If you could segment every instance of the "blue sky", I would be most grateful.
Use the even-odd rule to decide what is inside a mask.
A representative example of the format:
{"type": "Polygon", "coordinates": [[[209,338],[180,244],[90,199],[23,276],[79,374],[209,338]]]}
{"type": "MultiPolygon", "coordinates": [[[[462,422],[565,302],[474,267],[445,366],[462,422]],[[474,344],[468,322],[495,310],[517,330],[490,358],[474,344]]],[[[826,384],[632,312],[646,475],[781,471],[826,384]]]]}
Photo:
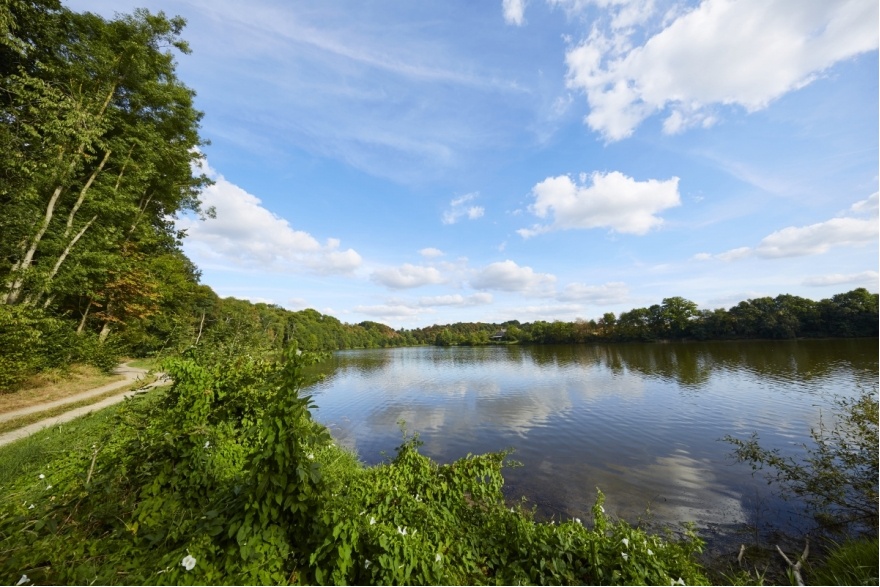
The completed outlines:
{"type": "Polygon", "coordinates": [[[204,111],[207,169],[217,183],[203,193],[203,203],[216,207],[217,220],[179,219],[189,233],[183,247],[218,294],[274,303],[294,310],[311,307],[350,323],[372,320],[407,328],[459,321],[590,319],[682,295],[705,308],[728,307],[744,299],[786,293],[819,299],[858,287],[878,291],[878,6],[876,0],[563,0],[290,2],[282,0],[75,0],[66,6],[107,15],[143,7],[188,19],[184,35],[194,52],[179,58],[178,76],[197,92],[197,107],[204,111]]]}

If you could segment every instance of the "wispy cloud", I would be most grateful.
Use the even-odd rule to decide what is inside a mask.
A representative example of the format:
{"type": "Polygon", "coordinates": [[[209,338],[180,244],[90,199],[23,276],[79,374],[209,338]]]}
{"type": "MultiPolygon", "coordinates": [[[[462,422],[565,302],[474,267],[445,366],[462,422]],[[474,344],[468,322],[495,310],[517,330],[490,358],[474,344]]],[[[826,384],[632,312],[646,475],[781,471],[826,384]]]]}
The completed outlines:
{"type": "Polygon", "coordinates": [[[869,213],[871,218],[839,217],[801,227],[791,226],[775,231],[762,239],[755,247],[742,246],[718,254],[700,253],[694,256],[694,260],[703,261],[714,259],[725,261],[732,261],[754,256],[767,259],[795,257],[823,254],[835,247],[857,247],[877,243],[880,232],[876,217],[877,203],[877,194],[851,205],[850,210],[856,213],[869,213]]]}
{"type": "Polygon", "coordinates": [[[483,217],[486,210],[481,206],[468,205],[480,196],[478,192],[473,192],[452,200],[448,209],[443,213],[442,218],[443,224],[454,224],[464,218],[472,220],[483,217]]]}
{"type": "Polygon", "coordinates": [[[802,281],[804,285],[813,287],[847,285],[856,285],[870,288],[876,291],[880,277],[877,271],[865,271],[860,273],[850,274],[841,274],[837,273],[819,276],[810,277],[802,281]]]}

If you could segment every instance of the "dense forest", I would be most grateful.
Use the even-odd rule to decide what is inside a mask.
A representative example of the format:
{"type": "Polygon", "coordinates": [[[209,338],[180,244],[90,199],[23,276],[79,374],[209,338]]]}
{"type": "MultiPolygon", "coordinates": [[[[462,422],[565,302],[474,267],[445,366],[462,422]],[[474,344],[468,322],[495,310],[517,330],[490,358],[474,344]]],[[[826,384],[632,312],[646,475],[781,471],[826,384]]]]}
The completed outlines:
{"type": "Polygon", "coordinates": [[[70,12],[56,0],[26,0],[0,6],[0,158],[0,350],[0,389],[10,389],[32,373],[81,361],[111,368],[120,356],[174,355],[195,347],[233,355],[246,350],[279,350],[292,343],[309,351],[427,344],[562,343],[696,339],[878,336],[878,296],[860,288],[819,302],[788,295],[747,300],[729,309],[700,310],[695,303],[678,296],[652,306],[575,322],[464,323],[399,330],[371,321],[350,325],[314,310],[290,311],[278,306],[220,297],[200,280],[200,272],[181,250],[184,233],[175,228],[174,218],[186,214],[212,216],[212,209],[202,209],[198,195],[211,181],[198,172],[204,138],[200,134],[201,113],[193,105],[194,92],[175,76],[175,57],[190,51],[181,36],[183,20],[141,10],[108,21],[94,14],[70,12]]]}
{"type": "Polygon", "coordinates": [[[872,294],[862,287],[818,302],[792,295],[780,295],[774,298],[764,297],[743,301],[729,309],[700,310],[695,302],[679,297],[666,298],[659,304],[623,312],[619,316],[609,312],[597,320],[587,320],[522,323],[515,320],[498,324],[476,323],[455,323],[399,332],[402,336],[419,344],[433,344],[441,346],[487,344],[494,341],[542,344],[566,343],[677,340],[772,339],[788,339],[804,337],[870,337],[878,335],[878,294],[872,294]]]}

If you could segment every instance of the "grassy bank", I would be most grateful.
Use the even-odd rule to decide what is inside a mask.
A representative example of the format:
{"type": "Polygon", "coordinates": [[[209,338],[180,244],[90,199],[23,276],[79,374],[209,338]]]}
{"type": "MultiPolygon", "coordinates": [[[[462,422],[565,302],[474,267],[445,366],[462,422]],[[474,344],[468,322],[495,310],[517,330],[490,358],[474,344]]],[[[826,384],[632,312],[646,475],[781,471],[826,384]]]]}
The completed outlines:
{"type": "Polygon", "coordinates": [[[286,364],[273,365],[250,359],[210,367],[179,359],[165,366],[177,383],[169,391],[149,394],[0,449],[0,466],[5,472],[0,505],[0,582],[17,583],[23,574],[36,583],[167,584],[343,583],[491,584],[537,583],[541,584],[702,583],[707,581],[695,558],[702,543],[690,534],[654,535],[605,517],[600,493],[590,514],[561,523],[537,523],[528,508],[506,502],[501,492],[506,453],[471,456],[443,466],[419,454],[417,438],[406,438],[394,459],[374,467],[363,466],[352,453],[335,445],[325,429],[310,419],[310,399],[299,395],[306,359],[294,354],[286,364]]]}

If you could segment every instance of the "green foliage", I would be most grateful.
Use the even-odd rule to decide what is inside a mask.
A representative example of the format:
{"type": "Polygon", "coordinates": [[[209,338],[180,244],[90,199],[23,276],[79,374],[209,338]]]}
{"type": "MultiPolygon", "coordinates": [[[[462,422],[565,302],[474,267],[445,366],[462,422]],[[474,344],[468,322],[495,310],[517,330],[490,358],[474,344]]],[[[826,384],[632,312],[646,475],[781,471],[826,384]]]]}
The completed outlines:
{"type": "Polygon", "coordinates": [[[878,552],[880,548],[877,537],[849,541],[834,546],[824,560],[808,574],[808,579],[812,584],[821,585],[853,585],[872,586],[880,584],[880,569],[878,569],[878,552]]]}
{"type": "Polygon", "coordinates": [[[100,344],[97,336],[89,333],[77,337],[70,323],[41,310],[20,306],[0,305],[0,389],[0,393],[12,391],[30,376],[42,370],[67,366],[73,363],[83,363],[93,365],[105,371],[112,369],[118,362],[119,351],[112,340],[107,344],[100,344]]]}
{"type": "Polygon", "coordinates": [[[471,456],[443,466],[418,453],[418,438],[405,438],[394,459],[375,467],[362,467],[351,452],[335,446],[324,428],[311,419],[312,400],[301,393],[309,365],[320,358],[291,348],[277,364],[258,359],[199,363],[191,357],[168,360],[162,366],[176,381],[168,392],[128,401],[112,417],[94,418],[94,428],[80,426],[66,450],[51,455],[34,442],[0,451],[0,463],[11,464],[0,502],[0,580],[12,584],[24,573],[36,583],[231,584],[295,583],[300,584],[515,584],[637,584],[702,583],[706,580],[694,558],[702,543],[688,530],[681,538],[657,536],[605,516],[599,492],[590,529],[576,519],[559,524],[535,522],[532,511],[504,503],[502,470],[508,453],[471,456]]]}
{"type": "Polygon", "coordinates": [[[801,496],[824,525],[847,529],[851,527],[862,529],[866,526],[876,533],[878,518],[878,480],[880,441],[878,437],[878,400],[876,389],[871,391],[864,390],[855,398],[837,400],[833,423],[829,426],[823,417],[816,429],[810,431],[815,446],[803,446],[805,454],[801,459],[783,456],[779,450],[769,450],[761,447],[756,434],[746,441],[728,436],[724,439],[735,446],[734,454],[738,460],[749,462],[754,470],[771,469],[767,474],[769,481],[778,483],[784,494],[801,496]]]}

